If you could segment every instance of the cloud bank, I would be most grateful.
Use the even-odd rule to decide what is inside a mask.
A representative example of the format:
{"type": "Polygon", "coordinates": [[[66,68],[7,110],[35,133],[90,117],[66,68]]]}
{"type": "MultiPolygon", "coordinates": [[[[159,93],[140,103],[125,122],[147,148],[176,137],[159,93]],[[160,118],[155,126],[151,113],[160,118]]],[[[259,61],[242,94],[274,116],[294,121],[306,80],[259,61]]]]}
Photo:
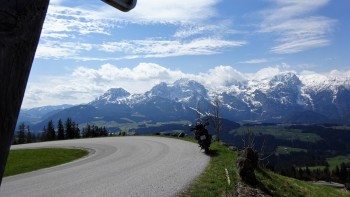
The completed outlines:
{"type": "MultiPolygon", "coordinates": [[[[261,80],[268,79],[283,72],[290,71],[288,66],[285,64],[274,66],[264,68],[255,73],[244,73],[237,70],[233,67],[220,65],[201,73],[188,73],[178,70],[170,69],[160,65],[152,63],[140,63],[134,67],[130,68],[109,64],[104,64],[96,69],[85,67],[77,67],[70,75],[64,76],[45,76],[37,82],[33,82],[29,81],[22,107],[27,108],[46,105],[71,104],[80,104],[88,102],[99,96],[109,89],[119,87],[123,88],[132,93],[143,93],[149,90],[155,85],[161,82],[171,83],[179,79],[186,78],[195,80],[201,83],[210,89],[215,90],[223,89],[229,87],[237,82],[249,80],[261,80]]],[[[326,73],[318,73],[310,71],[303,71],[299,73],[303,80],[320,80],[331,77],[336,77],[349,80],[350,71],[342,72],[335,70],[326,73]]]]}

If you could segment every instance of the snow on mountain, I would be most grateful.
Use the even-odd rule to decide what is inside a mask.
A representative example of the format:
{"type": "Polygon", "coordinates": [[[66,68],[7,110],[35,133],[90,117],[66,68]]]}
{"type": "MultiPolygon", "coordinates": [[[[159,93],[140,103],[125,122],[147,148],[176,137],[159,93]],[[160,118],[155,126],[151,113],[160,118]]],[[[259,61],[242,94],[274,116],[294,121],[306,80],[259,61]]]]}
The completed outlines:
{"type": "Polygon", "coordinates": [[[207,89],[201,84],[193,80],[185,79],[181,79],[176,81],[172,84],[161,83],[153,87],[150,91],[146,92],[146,95],[149,97],[155,96],[179,102],[192,103],[190,102],[195,103],[201,100],[209,98],[207,89]]]}
{"type": "MultiPolygon", "coordinates": [[[[192,117],[194,113],[192,109],[199,106],[202,110],[207,111],[212,109],[212,103],[214,99],[219,98],[222,104],[221,111],[223,117],[235,121],[249,120],[267,122],[299,122],[304,123],[325,122],[350,123],[350,77],[349,73],[341,74],[337,75],[337,71],[327,76],[313,73],[306,73],[298,74],[291,72],[285,72],[276,75],[231,83],[225,88],[215,89],[210,89],[193,80],[185,79],[181,79],[172,83],[161,83],[155,86],[150,90],[142,94],[132,94],[121,88],[114,88],[109,90],[105,93],[88,104],[94,108],[96,114],[89,118],[92,119],[96,116],[112,120],[117,117],[121,120],[126,117],[135,121],[146,120],[181,120],[192,117]]],[[[66,113],[67,117],[71,113],[80,114],[73,111],[80,109],[75,107],[74,109],[66,113]]]]}
{"type": "MultiPolygon", "coordinates": [[[[93,103],[105,103],[124,104],[132,107],[143,103],[152,102],[152,104],[161,103],[170,109],[169,105],[176,103],[181,103],[183,107],[196,107],[201,104],[204,109],[211,109],[211,104],[214,99],[219,98],[222,103],[223,112],[229,119],[238,120],[246,120],[244,119],[267,121],[285,121],[284,118],[291,114],[300,113],[304,111],[312,111],[328,117],[333,120],[336,119],[345,119],[350,112],[350,105],[347,99],[350,99],[350,78],[344,74],[341,78],[335,74],[328,76],[311,73],[305,73],[301,75],[291,72],[285,72],[273,76],[231,83],[227,88],[218,90],[208,89],[201,84],[193,80],[185,79],[181,79],[170,84],[164,83],[160,83],[144,94],[132,95],[122,89],[113,89],[109,90],[103,95],[97,98],[93,103]],[[170,101],[165,104],[166,100],[170,101]]],[[[175,110],[180,110],[178,105],[175,110]]]]}
{"type": "Polygon", "coordinates": [[[102,95],[98,97],[93,101],[88,104],[95,104],[93,105],[102,104],[109,104],[107,103],[121,104],[127,97],[131,96],[131,94],[122,88],[112,88],[110,89],[102,95]]]}

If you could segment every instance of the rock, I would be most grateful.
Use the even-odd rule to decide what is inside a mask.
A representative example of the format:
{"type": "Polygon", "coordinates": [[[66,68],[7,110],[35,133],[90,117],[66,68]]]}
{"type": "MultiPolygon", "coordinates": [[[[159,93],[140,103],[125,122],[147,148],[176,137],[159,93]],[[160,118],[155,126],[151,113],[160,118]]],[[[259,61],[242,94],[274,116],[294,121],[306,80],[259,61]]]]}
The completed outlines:
{"type": "Polygon", "coordinates": [[[258,153],[251,148],[247,148],[239,152],[239,156],[237,160],[237,164],[238,172],[243,182],[244,182],[251,185],[256,185],[257,183],[257,179],[256,179],[254,171],[258,166],[258,162],[259,158],[258,153]]]}
{"type": "Polygon", "coordinates": [[[238,182],[236,191],[234,195],[236,197],[268,197],[271,195],[268,195],[259,189],[257,188],[253,188],[248,185],[245,184],[241,182],[238,182]]]}

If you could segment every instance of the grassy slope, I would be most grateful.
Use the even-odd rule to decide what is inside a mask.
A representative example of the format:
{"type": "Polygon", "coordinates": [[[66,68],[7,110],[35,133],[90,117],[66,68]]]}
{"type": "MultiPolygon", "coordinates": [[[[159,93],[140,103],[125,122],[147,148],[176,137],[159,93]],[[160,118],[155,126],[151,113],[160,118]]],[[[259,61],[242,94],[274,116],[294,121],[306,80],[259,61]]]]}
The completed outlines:
{"type": "Polygon", "coordinates": [[[237,154],[224,146],[214,142],[211,146],[211,150],[212,152],[211,156],[211,160],[208,166],[203,174],[196,180],[192,184],[185,192],[180,195],[181,196],[202,197],[200,196],[213,197],[221,196],[226,190],[232,192],[237,182],[236,174],[236,169],[235,165],[237,154]],[[227,168],[231,182],[231,186],[229,186],[227,180],[225,172],[225,168],[227,168]]]}
{"type": "Polygon", "coordinates": [[[266,192],[273,196],[298,197],[296,196],[305,197],[330,197],[334,196],[335,197],[350,196],[350,192],[348,192],[342,189],[337,189],[325,186],[321,186],[310,183],[279,175],[272,172],[264,169],[265,170],[258,170],[256,173],[258,179],[261,183],[259,187],[268,192],[266,192]]]}
{"type": "Polygon", "coordinates": [[[51,167],[57,165],[69,162],[87,155],[88,153],[87,151],[79,149],[52,148],[47,148],[43,149],[31,149],[15,150],[11,150],[8,159],[6,167],[4,176],[10,176],[22,173],[29,172],[40,169],[45,168],[51,167]]]}
{"type": "MultiPolygon", "coordinates": [[[[196,197],[205,196],[222,196],[227,191],[231,191],[228,196],[231,196],[235,188],[234,188],[237,183],[237,175],[236,166],[237,152],[230,150],[226,147],[217,143],[213,143],[211,147],[213,154],[209,165],[203,174],[189,186],[188,190],[179,195],[183,197],[186,196],[196,197]],[[225,174],[225,168],[228,169],[231,182],[231,186],[228,186],[225,174]]],[[[284,196],[289,197],[300,196],[315,197],[350,196],[350,192],[325,186],[321,186],[287,177],[282,176],[265,169],[256,171],[257,179],[262,183],[258,186],[265,192],[273,196],[284,196]]]]}

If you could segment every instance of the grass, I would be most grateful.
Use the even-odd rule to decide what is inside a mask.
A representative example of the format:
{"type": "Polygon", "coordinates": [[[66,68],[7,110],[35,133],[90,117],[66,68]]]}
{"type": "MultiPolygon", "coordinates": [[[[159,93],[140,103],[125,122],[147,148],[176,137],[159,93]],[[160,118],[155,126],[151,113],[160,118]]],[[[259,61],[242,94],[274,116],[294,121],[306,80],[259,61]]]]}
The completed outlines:
{"type": "Polygon", "coordinates": [[[88,151],[79,149],[54,148],[45,148],[43,149],[33,149],[11,150],[10,152],[5,170],[4,176],[10,176],[22,173],[29,172],[40,169],[54,166],[69,162],[85,156],[88,154],[88,151]]]}
{"type": "Polygon", "coordinates": [[[311,183],[298,180],[291,178],[285,177],[274,173],[268,170],[264,169],[265,170],[257,170],[256,174],[259,181],[261,182],[259,186],[261,189],[272,196],[295,197],[345,197],[349,197],[350,193],[343,189],[336,189],[331,187],[325,186],[315,185],[311,183]]]}
{"type": "Polygon", "coordinates": [[[237,153],[218,143],[214,142],[211,146],[211,159],[209,164],[205,171],[191,184],[187,190],[179,195],[183,197],[189,196],[194,197],[200,197],[204,196],[209,197],[216,197],[225,194],[225,191],[232,193],[236,184],[237,184],[236,161],[237,153]],[[227,168],[231,182],[230,186],[228,185],[227,178],[225,172],[225,168],[227,168]]]}

